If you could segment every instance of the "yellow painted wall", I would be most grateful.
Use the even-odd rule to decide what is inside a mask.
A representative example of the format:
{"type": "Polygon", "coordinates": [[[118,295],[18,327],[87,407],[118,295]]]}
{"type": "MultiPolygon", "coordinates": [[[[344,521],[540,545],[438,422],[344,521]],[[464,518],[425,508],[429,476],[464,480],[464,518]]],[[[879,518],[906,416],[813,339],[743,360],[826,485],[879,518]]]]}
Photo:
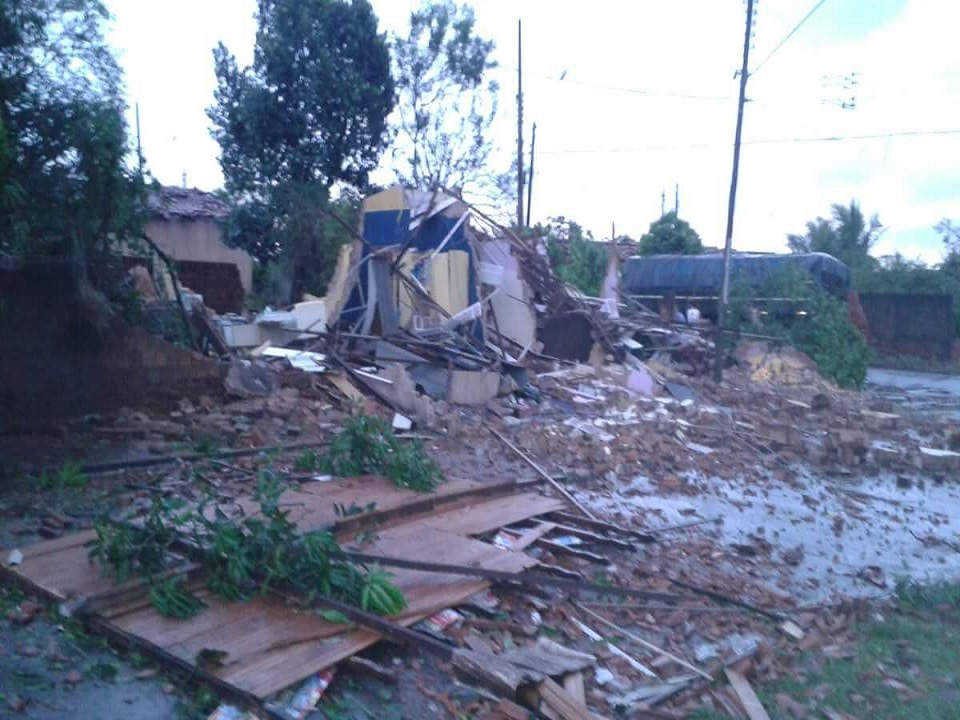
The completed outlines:
{"type": "Polygon", "coordinates": [[[171,220],[151,220],[146,224],[145,232],[162,250],[176,260],[222,263],[233,263],[238,267],[241,282],[246,293],[252,292],[252,276],[253,260],[251,256],[241,249],[228,247],[223,241],[223,234],[219,225],[211,219],[191,220],[171,220]]]}

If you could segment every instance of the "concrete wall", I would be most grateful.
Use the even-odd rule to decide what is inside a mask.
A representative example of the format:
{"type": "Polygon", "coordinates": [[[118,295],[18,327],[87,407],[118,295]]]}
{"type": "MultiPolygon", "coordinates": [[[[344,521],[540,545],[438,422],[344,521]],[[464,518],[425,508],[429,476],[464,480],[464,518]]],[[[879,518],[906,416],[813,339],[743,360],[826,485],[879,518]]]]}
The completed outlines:
{"type": "Polygon", "coordinates": [[[230,248],[224,243],[222,230],[214,219],[153,219],[146,224],[145,232],[159,247],[176,260],[218,263],[231,263],[237,266],[244,291],[249,294],[252,290],[253,259],[248,253],[237,248],[230,248]]]}

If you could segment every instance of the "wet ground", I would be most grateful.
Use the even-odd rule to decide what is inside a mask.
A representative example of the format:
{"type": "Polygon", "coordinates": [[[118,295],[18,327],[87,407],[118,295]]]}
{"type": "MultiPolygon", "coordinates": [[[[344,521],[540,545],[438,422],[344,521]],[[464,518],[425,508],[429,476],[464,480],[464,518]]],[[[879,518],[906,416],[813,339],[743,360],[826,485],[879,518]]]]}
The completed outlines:
{"type": "MultiPolygon", "coordinates": [[[[41,720],[85,720],[121,718],[128,720],[161,720],[178,717],[178,705],[183,710],[188,702],[155,670],[148,668],[138,655],[118,656],[100,640],[85,633],[74,623],[55,620],[48,609],[44,609],[37,618],[27,624],[4,621],[0,624],[0,718],[26,717],[41,720]]],[[[20,596],[9,589],[0,589],[0,607],[6,613],[15,612],[20,596]]]]}
{"type": "Polygon", "coordinates": [[[621,483],[612,495],[581,492],[577,497],[598,511],[644,516],[647,527],[671,526],[701,519],[719,520],[685,531],[691,535],[709,534],[728,557],[749,562],[754,558],[761,577],[802,604],[826,602],[838,594],[864,596],[892,589],[897,578],[908,577],[923,582],[954,577],[960,573],[960,554],[946,546],[925,545],[919,538],[930,541],[937,538],[960,544],[960,485],[932,484],[919,479],[887,474],[860,481],[825,476],[803,466],[788,485],[778,478],[765,482],[724,480],[693,475],[685,478],[698,492],[664,496],[648,478],[640,476],[621,483]]]}
{"type": "MultiPolygon", "coordinates": [[[[609,479],[605,489],[568,484],[578,498],[610,519],[625,519],[652,529],[704,520],[717,520],[671,533],[665,543],[709,541],[715,568],[744,574],[801,604],[820,603],[841,595],[874,596],[891,592],[898,577],[929,581],[960,576],[960,553],[938,540],[960,546],[960,483],[936,482],[916,469],[877,470],[830,473],[808,462],[800,461],[759,477],[723,479],[698,472],[686,472],[684,492],[665,492],[661,484],[641,475],[609,479]]],[[[172,684],[170,677],[154,675],[137,655],[119,655],[48,613],[25,626],[0,619],[0,717],[149,720],[172,717],[206,717],[192,690],[172,684]],[[19,699],[30,699],[21,712],[13,712],[19,699]]],[[[316,717],[355,718],[445,717],[451,714],[418,684],[425,678],[451,692],[448,672],[415,672],[420,658],[385,644],[376,650],[380,663],[395,668],[402,679],[397,687],[339,671],[316,717]]],[[[66,489],[40,496],[30,493],[0,498],[0,545],[15,547],[37,540],[38,521],[53,505],[76,526],[84,526],[120,489],[98,481],[81,489],[66,489]]],[[[885,370],[870,372],[868,393],[909,420],[912,413],[960,418],[960,377],[885,370]]],[[[534,476],[532,470],[512,457],[491,437],[488,442],[460,437],[455,429],[447,437],[426,443],[448,476],[493,480],[534,476]]],[[[695,659],[702,661],[719,652],[717,642],[694,642],[695,659]]],[[[726,636],[724,644],[753,644],[757,637],[747,634],[726,636]]],[[[550,465],[566,454],[543,452],[536,457],[550,465]]],[[[562,423],[565,415],[559,412],[550,422],[562,423]]],[[[2,611],[12,608],[7,593],[2,611]]],[[[462,706],[472,701],[466,689],[462,706]]]]}
{"type": "MultiPolygon", "coordinates": [[[[649,477],[616,478],[601,490],[577,490],[576,496],[595,511],[624,519],[640,517],[645,527],[672,526],[702,519],[717,520],[687,529],[688,537],[709,536],[723,549],[717,560],[756,563],[756,575],[803,604],[824,603],[840,595],[873,596],[892,591],[898,578],[929,582],[960,577],[960,484],[911,468],[830,473],[809,462],[797,462],[763,478],[720,479],[693,472],[684,474],[684,492],[667,493],[649,477]]],[[[878,402],[889,403],[908,420],[912,414],[960,419],[960,377],[890,370],[870,370],[868,391],[878,402]]]]}
{"type": "Polygon", "coordinates": [[[867,383],[867,390],[890,401],[908,406],[916,410],[926,412],[942,413],[956,420],[960,420],[960,375],[955,375],[872,368],[868,370],[867,383]]]}

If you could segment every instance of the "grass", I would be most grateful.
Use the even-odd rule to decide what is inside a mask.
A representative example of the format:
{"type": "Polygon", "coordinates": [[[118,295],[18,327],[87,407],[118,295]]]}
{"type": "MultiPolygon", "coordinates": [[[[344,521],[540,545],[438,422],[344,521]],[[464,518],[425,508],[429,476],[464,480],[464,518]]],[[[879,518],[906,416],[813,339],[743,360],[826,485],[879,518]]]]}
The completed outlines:
{"type": "MultiPolygon", "coordinates": [[[[808,707],[808,717],[821,717],[825,708],[843,712],[855,718],[882,718],[886,720],[960,720],[960,585],[945,583],[927,587],[902,583],[898,587],[899,609],[881,609],[883,621],[873,620],[857,625],[853,632],[857,644],[854,657],[847,659],[827,659],[817,650],[800,656],[792,678],[769,683],[757,682],[754,686],[772,720],[790,720],[792,716],[779,710],[775,697],[781,693],[808,707]]],[[[702,709],[689,717],[699,720],[718,720],[726,716],[702,709]]]]}
{"type": "Polygon", "coordinates": [[[44,471],[35,478],[28,477],[29,484],[44,491],[51,490],[80,489],[88,484],[88,478],[82,471],[80,465],[71,461],[65,461],[55,472],[44,471]]]}

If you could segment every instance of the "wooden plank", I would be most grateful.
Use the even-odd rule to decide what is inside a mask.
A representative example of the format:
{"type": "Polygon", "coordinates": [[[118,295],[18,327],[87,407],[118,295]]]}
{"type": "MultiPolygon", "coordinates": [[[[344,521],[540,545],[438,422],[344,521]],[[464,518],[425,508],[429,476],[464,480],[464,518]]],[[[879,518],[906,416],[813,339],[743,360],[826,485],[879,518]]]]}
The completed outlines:
{"type": "Polygon", "coordinates": [[[569,525],[577,525],[590,528],[600,532],[609,532],[635,538],[643,542],[655,542],[656,538],[650,533],[623,527],[610,523],[594,519],[585,518],[561,511],[552,512],[550,518],[569,525]]]}
{"type": "Polygon", "coordinates": [[[89,541],[95,539],[96,535],[95,530],[87,530],[34,544],[22,549],[24,555],[24,559],[31,558],[38,558],[45,555],[73,548],[79,545],[83,545],[89,541]]]}
{"type": "Polygon", "coordinates": [[[585,686],[582,672],[578,671],[567,675],[563,677],[563,688],[576,700],[585,704],[585,686]]]}
{"type": "MultiPolygon", "coordinates": [[[[117,585],[111,577],[103,575],[97,567],[90,562],[85,544],[96,536],[92,530],[35,544],[23,550],[24,559],[19,565],[9,568],[11,572],[35,585],[44,593],[60,601],[75,597],[94,598],[113,589],[117,585]]],[[[0,551],[4,556],[7,551],[0,551]]]]}
{"type": "Polygon", "coordinates": [[[556,509],[565,505],[561,500],[544,496],[537,493],[527,492],[503,498],[498,498],[465,506],[458,507],[448,512],[444,512],[423,520],[429,526],[463,535],[479,535],[556,509]]]}
{"type": "Polygon", "coordinates": [[[609,559],[601,555],[553,541],[543,538],[536,540],[536,544],[558,555],[567,555],[581,559],[593,563],[607,566],[611,564],[609,559]]]}
{"type": "Polygon", "coordinates": [[[374,526],[382,527],[413,522],[418,515],[424,517],[434,516],[440,513],[451,513],[459,511],[468,506],[476,499],[485,498],[508,498],[526,488],[538,486],[540,481],[532,480],[516,482],[512,481],[489,484],[476,484],[468,488],[438,495],[432,493],[418,494],[419,500],[410,502],[394,509],[382,511],[376,510],[371,514],[337,520],[336,529],[339,538],[349,533],[374,526]]]}
{"type": "Polygon", "coordinates": [[[521,552],[555,529],[555,524],[551,522],[541,522],[531,529],[525,531],[519,539],[507,549],[514,552],[521,552]]]}
{"type": "MultiPolygon", "coordinates": [[[[224,666],[205,674],[246,697],[266,697],[377,642],[381,637],[371,630],[329,623],[314,613],[297,611],[276,597],[257,597],[243,603],[230,603],[210,594],[200,577],[190,583],[209,606],[196,617],[184,622],[159,616],[151,606],[144,587],[139,593],[134,585],[118,594],[115,582],[89,562],[84,544],[85,538],[59,539],[25,552],[25,563],[9,570],[45,592],[64,596],[80,587],[111,596],[96,624],[116,636],[130,639],[183,666],[194,665],[198,653],[205,648],[227,651],[224,666]]],[[[465,482],[448,485],[450,502],[441,506],[456,509],[437,515],[446,529],[432,526],[422,515],[381,531],[364,545],[367,552],[408,559],[430,558],[445,563],[516,573],[536,564],[534,558],[463,536],[462,531],[479,528],[486,532],[498,511],[509,515],[539,513],[543,507],[556,507],[558,501],[532,493],[475,501],[475,492],[487,492],[489,486],[465,482]],[[484,519],[459,528],[451,519],[465,517],[457,502],[481,508],[484,519]]],[[[395,570],[393,581],[403,590],[409,607],[394,622],[408,626],[439,610],[462,602],[490,585],[487,579],[409,569],[395,570]]],[[[382,479],[355,479],[333,491],[285,496],[284,501],[304,500],[296,509],[306,526],[333,519],[331,497],[352,498],[359,504],[365,497],[380,497],[385,488],[382,479]]],[[[410,502],[411,494],[389,487],[384,495],[398,509],[410,502]]],[[[509,491],[506,482],[495,492],[509,491]]],[[[423,496],[414,496],[415,505],[423,496]]]]}
{"type": "Polygon", "coordinates": [[[360,390],[343,375],[328,373],[324,379],[332,385],[351,402],[356,403],[363,403],[366,397],[360,390]]]}
{"type": "Polygon", "coordinates": [[[459,649],[453,654],[452,665],[455,671],[465,679],[482,686],[501,696],[514,697],[521,686],[533,682],[541,682],[544,678],[543,672],[522,668],[490,652],[463,649],[459,649]]]}
{"type": "MultiPolygon", "coordinates": [[[[426,494],[396,487],[393,482],[383,476],[369,476],[338,479],[324,483],[305,484],[298,490],[289,490],[283,493],[279,502],[290,511],[290,518],[303,533],[339,525],[356,524],[360,521],[373,520],[374,514],[381,515],[385,512],[410,506],[442,504],[479,490],[483,487],[480,483],[466,480],[454,480],[440,485],[435,492],[426,494]],[[372,503],[376,504],[373,513],[342,518],[336,512],[335,505],[365,507],[372,503]]],[[[237,515],[255,516],[259,514],[259,504],[251,497],[239,499],[235,505],[237,515]]],[[[215,511],[211,506],[208,513],[215,511]]]]}
{"type": "Polygon", "coordinates": [[[630,542],[602,535],[580,528],[568,525],[557,524],[556,529],[565,534],[573,536],[594,544],[605,545],[611,546],[626,551],[631,551],[636,549],[636,545],[630,542]]]}
{"type": "Polygon", "coordinates": [[[594,720],[594,716],[585,703],[574,697],[551,679],[547,678],[537,686],[537,692],[541,701],[554,712],[556,716],[562,720],[594,720]]]}
{"type": "Polygon", "coordinates": [[[737,671],[730,668],[725,668],[725,673],[743,708],[751,720],[770,720],[769,716],[752,687],[744,675],[737,671]]]}
{"type": "MultiPolygon", "coordinates": [[[[424,493],[398,488],[388,479],[376,475],[301,486],[299,491],[290,490],[284,493],[280,503],[290,508],[290,518],[303,533],[330,527],[339,535],[395,521],[399,523],[412,520],[416,515],[451,510],[472,498],[493,497],[509,497],[523,488],[538,485],[540,481],[485,483],[463,480],[454,480],[440,485],[434,493],[424,493]],[[337,515],[334,505],[365,507],[372,503],[376,503],[373,511],[343,518],[337,515]]],[[[247,515],[258,515],[258,505],[250,498],[241,498],[236,505],[247,515]]]]}
{"type": "Polygon", "coordinates": [[[499,657],[503,660],[519,667],[535,671],[545,676],[560,676],[568,673],[580,671],[595,664],[597,658],[590,654],[577,651],[566,647],[546,638],[540,638],[535,644],[502,653],[499,657]]]}
{"type": "Polygon", "coordinates": [[[524,708],[509,700],[501,699],[498,704],[477,719],[480,720],[529,720],[529,712],[524,708]]]}

